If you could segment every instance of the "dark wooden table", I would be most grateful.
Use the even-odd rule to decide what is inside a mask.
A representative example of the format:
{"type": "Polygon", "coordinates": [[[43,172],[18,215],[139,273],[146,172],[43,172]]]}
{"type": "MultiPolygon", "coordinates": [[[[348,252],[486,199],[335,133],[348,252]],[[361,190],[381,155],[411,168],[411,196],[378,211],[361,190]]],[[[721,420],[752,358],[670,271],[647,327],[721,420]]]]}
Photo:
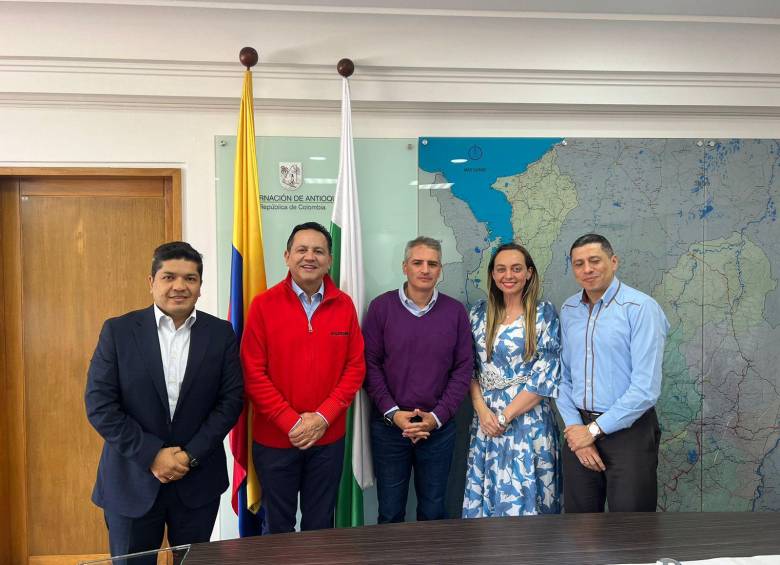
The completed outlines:
{"type": "Polygon", "coordinates": [[[410,564],[421,565],[456,564],[505,565],[511,563],[565,565],[632,563],[651,563],[664,556],[683,560],[762,555],[780,555],[780,513],[607,513],[443,521],[385,525],[268,536],[193,545],[184,565],[304,564],[410,564]]]}

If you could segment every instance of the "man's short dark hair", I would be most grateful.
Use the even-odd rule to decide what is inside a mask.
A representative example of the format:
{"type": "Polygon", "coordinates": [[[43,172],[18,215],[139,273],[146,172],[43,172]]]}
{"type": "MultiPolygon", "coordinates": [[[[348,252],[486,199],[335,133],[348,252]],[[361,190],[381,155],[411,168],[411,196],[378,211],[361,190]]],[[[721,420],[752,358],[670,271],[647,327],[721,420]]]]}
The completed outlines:
{"type": "Polygon", "coordinates": [[[441,261],[442,249],[440,241],[426,236],[419,236],[407,242],[404,252],[404,262],[408,261],[410,257],[412,249],[419,246],[425,246],[437,252],[439,256],[439,261],[441,261]]]}
{"type": "Polygon", "coordinates": [[[289,253],[291,250],[294,237],[297,232],[304,230],[312,230],[320,232],[325,238],[327,242],[328,253],[332,255],[332,236],[326,228],[317,222],[305,222],[294,227],[287,241],[286,248],[289,253]]]}
{"type": "Polygon", "coordinates": [[[197,272],[202,280],[203,266],[202,255],[187,242],[179,241],[174,241],[165,243],[159,246],[154,250],[151,267],[151,276],[154,277],[161,267],[164,261],[178,259],[182,259],[194,262],[197,266],[197,272]]]}
{"type": "Polygon", "coordinates": [[[600,244],[604,252],[610,257],[614,256],[614,251],[609,241],[602,235],[594,233],[588,233],[576,239],[570,249],[570,256],[575,248],[583,247],[583,246],[595,243],[600,244]]]}

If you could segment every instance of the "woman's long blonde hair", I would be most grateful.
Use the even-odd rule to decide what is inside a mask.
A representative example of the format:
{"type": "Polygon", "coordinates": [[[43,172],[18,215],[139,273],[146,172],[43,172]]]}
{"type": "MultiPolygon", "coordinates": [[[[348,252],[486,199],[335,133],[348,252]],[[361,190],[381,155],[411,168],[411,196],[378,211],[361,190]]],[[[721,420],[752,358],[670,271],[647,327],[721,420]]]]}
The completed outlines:
{"type": "Polygon", "coordinates": [[[506,309],[503,294],[496,284],[493,278],[493,272],[497,255],[503,251],[513,250],[521,253],[524,257],[527,269],[531,270],[531,277],[524,286],[521,297],[525,312],[525,345],[523,359],[526,362],[530,361],[536,352],[536,317],[537,303],[540,291],[539,278],[536,267],[530,254],[523,246],[513,242],[499,246],[493,254],[489,263],[488,271],[490,276],[487,305],[486,338],[487,360],[492,360],[493,347],[496,335],[501,322],[504,318],[506,309]]]}

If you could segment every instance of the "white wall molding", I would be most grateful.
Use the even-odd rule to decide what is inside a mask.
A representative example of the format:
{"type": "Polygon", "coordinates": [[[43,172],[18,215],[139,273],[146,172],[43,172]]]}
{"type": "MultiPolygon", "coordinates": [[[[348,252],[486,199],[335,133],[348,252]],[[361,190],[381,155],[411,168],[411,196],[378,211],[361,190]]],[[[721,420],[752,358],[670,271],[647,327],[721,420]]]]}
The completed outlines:
{"type": "MultiPolygon", "coordinates": [[[[560,84],[638,86],[734,86],[744,88],[780,87],[780,73],[732,73],[576,70],[464,68],[450,67],[422,67],[358,66],[353,79],[359,82],[365,80],[387,82],[439,82],[466,83],[481,81],[489,84],[552,85],[560,84]]],[[[210,79],[239,78],[244,74],[239,62],[166,61],[61,57],[12,57],[0,55],[0,72],[7,73],[93,74],[104,75],[155,76],[210,79]]],[[[340,80],[333,65],[259,63],[252,71],[256,80],[340,80]]]]}
{"type": "MultiPolygon", "coordinates": [[[[64,71],[78,71],[68,65],[99,65],[116,61],[124,64],[120,80],[139,72],[167,76],[177,73],[186,76],[203,72],[210,78],[232,70],[241,46],[251,45],[260,51],[261,66],[275,63],[274,74],[307,71],[312,85],[325,69],[326,79],[338,59],[347,56],[355,59],[359,73],[371,71],[381,78],[416,80],[410,69],[430,75],[433,68],[457,75],[458,69],[493,69],[500,75],[506,68],[522,73],[524,69],[566,73],[570,70],[611,72],[758,73],[777,72],[776,53],[780,35],[780,25],[754,25],[739,21],[643,21],[628,14],[621,20],[608,20],[586,12],[561,19],[556,12],[544,12],[548,19],[494,18],[488,8],[468,17],[406,13],[379,15],[351,9],[339,14],[325,10],[309,13],[296,12],[306,1],[288,0],[289,10],[269,9],[269,4],[247,0],[247,9],[206,9],[177,3],[132,5],[71,2],[1,2],[0,33],[2,55],[45,68],[53,63],[64,71]]],[[[389,5],[391,0],[344,0],[351,4],[389,5]]],[[[750,14],[747,8],[736,7],[716,14],[750,14]]],[[[508,0],[489,0],[496,6],[514,7],[508,0]]],[[[460,9],[472,5],[471,0],[458,0],[460,9]]],[[[329,0],[312,0],[314,4],[337,5],[329,0]]],[[[437,0],[429,4],[442,7],[452,2],[437,0]]],[[[214,6],[224,8],[224,2],[213,1],[214,6]]],[[[510,82],[524,77],[509,75],[510,82]]],[[[776,15],[767,9],[761,15],[776,15]]],[[[557,77],[542,77],[547,83],[557,77]]],[[[407,9],[416,2],[406,0],[407,9]]]]}
{"type": "MultiPolygon", "coordinates": [[[[711,119],[716,117],[771,118],[780,118],[780,106],[673,106],[669,105],[539,104],[454,103],[361,101],[353,101],[352,109],[355,114],[376,114],[406,116],[422,115],[427,116],[521,116],[548,117],[600,116],[606,118],[683,117],[691,119],[711,119]]],[[[230,98],[127,96],[117,96],[53,94],[0,93],[0,107],[38,109],[81,109],[108,110],[128,112],[139,111],[213,112],[235,114],[238,106],[238,97],[230,98]]],[[[276,99],[255,99],[256,112],[299,115],[331,113],[336,114],[340,111],[340,102],[335,100],[309,100],[303,101],[276,99]]]]}
{"type": "MultiPolygon", "coordinates": [[[[427,104],[451,105],[444,111],[457,111],[460,104],[472,104],[472,110],[503,107],[510,111],[518,105],[635,106],[738,108],[745,107],[752,113],[762,106],[769,111],[780,106],[780,73],[736,73],[522,69],[480,69],[464,68],[359,66],[351,81],[355,105],[379,110],[404,102],[408,107],[436,111],[427,104]]],[[[234,106],[239,95],[243,70],[238,62],[158,61],[121,59],[35,57],[0,57],[0,103],[7,105],[35,106],[44,101],[62,105],[117,107],[222,109],[234,106]]],[[[282,109],[308,107],[329,108],[340,99],[340,79],[333,66],[261,64],[253,69],[254,91],[259,104],[282,109]]]]}

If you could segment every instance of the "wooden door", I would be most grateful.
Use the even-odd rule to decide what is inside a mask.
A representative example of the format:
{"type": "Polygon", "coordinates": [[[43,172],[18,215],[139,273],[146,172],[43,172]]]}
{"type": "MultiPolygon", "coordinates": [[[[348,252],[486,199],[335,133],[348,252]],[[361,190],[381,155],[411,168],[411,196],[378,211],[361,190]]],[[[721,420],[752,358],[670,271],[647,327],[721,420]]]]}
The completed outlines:
{"type": "Polygon", "coordinates": [[[9,474],[6,486],[0,488],[0,497],[5,497],[10,523],[6,540],[0,539],[0,552],[6,544],[12,563],[37,565],[67,563],[108,552],[106,530],[101,511],[90,502],[102,440],[86,420],[83,398],[87,368],[103,320],[151,303],[147,282],[153,248],[167,240],[180,239],[180,173],[176,170],[52,170],[0,173],[0,214],[2,221],[3,282],[0,288],[4,313],[0,316],[5,344],[5,400],[7,419],[0,427],[0,442],[5,434],[5,450],[9,474]]]}

